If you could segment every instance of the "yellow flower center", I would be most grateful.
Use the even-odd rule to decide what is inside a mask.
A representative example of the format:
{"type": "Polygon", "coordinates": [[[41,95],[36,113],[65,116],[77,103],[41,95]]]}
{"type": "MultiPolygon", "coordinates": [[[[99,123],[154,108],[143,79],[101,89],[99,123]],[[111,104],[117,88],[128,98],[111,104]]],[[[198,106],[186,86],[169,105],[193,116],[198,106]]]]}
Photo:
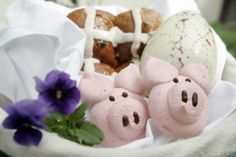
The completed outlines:
{"type": "Polygon", "coordinates": [[[62,95],[62,91],[57,91],[56,94],[56,98],[60,100],[61,99],[63,94],[62,95]]]}

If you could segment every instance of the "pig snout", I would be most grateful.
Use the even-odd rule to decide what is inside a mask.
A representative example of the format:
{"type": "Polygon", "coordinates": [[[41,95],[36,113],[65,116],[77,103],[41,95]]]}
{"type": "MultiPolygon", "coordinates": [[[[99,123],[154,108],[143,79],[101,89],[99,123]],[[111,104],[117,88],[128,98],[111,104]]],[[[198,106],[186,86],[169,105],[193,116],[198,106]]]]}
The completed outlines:
{"type": "Polygon", "coordinates": [[[168,101],[170,114],[176,119],[183,123],[187,124],[196,121],[202,112],[203,108],[207,105],[207,97],[205,93],[202,88],[200,88],[197,84],[186,79],[187,81],[182,82],[175,84],[177,85],[172,86],[168,92],[168,101]]]}
{"type": "Polygon", "coordinates": [[[131,98],[126,98],[128,99],[119,99],[111,108],[108,115],[108,123],[109,127],[114,134],[118,137],[122,139],[129,140],[133,140],[141,136],[143,137],[144,136],[146,123],[148,116],[147,111],[144,105],[140,102],[136,100],[131,98]]]}

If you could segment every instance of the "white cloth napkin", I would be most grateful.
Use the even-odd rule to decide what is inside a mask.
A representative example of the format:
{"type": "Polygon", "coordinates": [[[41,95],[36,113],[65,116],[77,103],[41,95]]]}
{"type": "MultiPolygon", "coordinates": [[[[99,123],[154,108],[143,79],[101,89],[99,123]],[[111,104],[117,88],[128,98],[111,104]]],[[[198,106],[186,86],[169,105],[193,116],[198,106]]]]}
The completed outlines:
{"type": "MultiPolygon", "coordinates": [[[[86,38],[82,30],[65,17],[71,10],[67,8],[48,2],[41,0],[17,0],[9,9],[6,15],[9,25],[0,32],[0,83],[0,93],[8,97],[13,101],[17,101],[26,98],[35,98],[36,94],[34,87],[33,75],[43,78],[47,72],[54,68],[59,68],[71,74],[72,78],[77,79],[78,73],[82,64],[84,47],[86,38]]],[[[232,112],[236,106],[236,95],[227,95],[227,92],[236,93],[236,89],[235,85],[222,81],[218,81],[209,96],[210,109],[209,116],[210,116],[208,126],[204,129],[204,133],[212,130],[218,123],[232,112]]],[[[44,132],[45,137],[39,148],[24,148],[15,144],[11,139],[12,131],[6,130],[0,128],[0,139],[6,144],[0,144],[0,149],[15,156],[25,156],[25,150],[30,154],[35,151],[41,154],[54,154],[56,157],[60,151],[54,147],[69,144],[65,151],[68,153],[76,148],[81,147],[72,142],[67,142],[52,134],[44,132]],[[47,147],[54,145],[51,149],[47,147]]],[[[199,11],[193,0],[157,0],[148,6],[160,12],[165,19],[174,14],[180,11],[187,10],[199,11]]],[[[220,80],[223,70],[225,62],[225,56],[227,52],[223,43],[216,33],[214,33],[217,49],[218,60],[217,63],[217,80],[220,80]]],[[[173,139],[160,134],[154,143],[154,146],[165,144],[173,139]]],[[[127,9],[121,7],[113,6],[111,7],[97,7],[97,8],[106,10],[116,14],[127,9]]],[[[145,146],[139,141],[135,141],[136,144],[127,146],[126,148],[137,148],[145,146]]],[[[4,111],[0,110],[0,123],[5,117],[4,111]]],[[[65,156],[71,156],[66,153],[65,156]]]]}
{"type": "Polygon", "coordinates": [[[86,37],[83,31],[81,30],[65,16],[72,10],[50,2],[45,2],[42,0],[18,0],[11,6],[6,14],[8,24],[16,27],[21,28],[32,30],[39,33],[51,35],[57,37],[60,43],[56,58],[57,63],[57,67],[64,70],[68,72],[72,75],[77,75],[82,65],[83,54],[85,43],[86,37]],[[73,64],[73,70],[72,67],[70,64],[73,64]],[[76,59],[76,62],[73,60],[76,59]]]}
{"type": "Polygon", "coordinates": [[[41,35],[35,32],[23,29],[19,29],[14,27],[9,26],[4,29],[0,32],[0,62],[1,66],[0,71],[0,93],[1,93],[9,98],[13,101],[20,100],[26,98],[36,98],[36,93],[34,89],[35,86],[33,78],[35,75],[43,76],[55,67],[55,58],[59,43],[56,37],[48,35],[41,35]]]}
{"type": "Polygon", "coordinates": [[[66,18],[65,14],[70,9],[51,3],[47,3],[41,0],[18,0],[9,9],[6,15],[9,26],[0,31],[0,49],[5,53],[1,53],[6,59],[1,58],[5,62],[1,62],[0,74],[1,82],[4,82],[4,86],[0,89],[0,93],[8,97],[13,101],[17,101],[26,98],[35,98],[35,93],[33,81],[33,76],[44,77],[46,73],[54,68],[61,69],[71,74],[72,78],[76,79],[82,65],[83,54],[86,37],[82,30],[78,29],[70,20],[66,18]],[[45,37],[51,36],[51,42],[56,44],[50,44],[45,37]],[[13,75],[14,78],[8,79],[7,75],[13,75]],[[34,66],[38,67],[29,71],[29,68],[33,68],[34,66]],[[19,84],[18,86],[13,89],[14,84],[19,84]],[[27,48],[28,53],[24,52],[27,48]],[[31,37],[27,36],[31,33],[31,37]],[[11,94],[15,93],[15,97],[11,94]],[[6,44],[9,49],[6,49],[6,44]],[[28,44],[26,40],[30,41],[28,44]],[[15,81],[15,83],[11,82],[15,81]]]}

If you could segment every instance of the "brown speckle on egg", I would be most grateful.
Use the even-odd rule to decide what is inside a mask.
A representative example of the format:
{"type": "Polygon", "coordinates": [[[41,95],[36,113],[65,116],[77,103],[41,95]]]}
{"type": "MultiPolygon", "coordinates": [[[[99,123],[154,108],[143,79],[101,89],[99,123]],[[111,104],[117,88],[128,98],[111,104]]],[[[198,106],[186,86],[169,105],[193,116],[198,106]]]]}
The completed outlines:
{"type": "Polygon", "coordinates": [[[174,42],[174,45],[178,44],[179,41],[175,41],[177,42],[174,42]]]}
{"type": "Polygon", "coordinates": [[[210,47],[211,45],[211,44],[207,38],[206,41],[207,42],[210,47]]]}
{"type": "Polygon", "coordinates": [[[178,49],[181,53],[182,55],[184,53],[182,47],[183,46],[177,48],[177,51],[178,49]]]}
{"type": "Polygon", "coordinates": [[[183,18],[179,21],[182,21],[184,23],[189,19],[187,18],[183,18]]]}
{"type": "Polygon", "coordinates": [[[208,29],[211,34],[212,32],[212,30],[210,28],[208,29]]]}
{"type": "Polygon", "coordinates": [[[145,49],[143,56],[141,60],[141,71],[145,63],[150,56],[155,56],[160,58],[174,65],[178,68],[182,68],[184,65],[194,63],[201,63],[204,65],[210,66],[208,70],[211,78],[215,78],[216,65],[217,57],[216,48],[212,31],[206,20],[202,18],[200,14],[190,11],[184,11],[186,12],[181,12],[171,17],[166,21],[163,24],[156,32],[153,39],[148,45],[152,45],[145,49]],[[160,34],[166,34],[166,36],[160,38],[160,34]]]}
{"type": "Polygon", "coordinates": [[[183,63],[181,58],[179,56],[178,60],[181,65],[181,69],[182,68],[184,67],[184,63],[183,63]]]}

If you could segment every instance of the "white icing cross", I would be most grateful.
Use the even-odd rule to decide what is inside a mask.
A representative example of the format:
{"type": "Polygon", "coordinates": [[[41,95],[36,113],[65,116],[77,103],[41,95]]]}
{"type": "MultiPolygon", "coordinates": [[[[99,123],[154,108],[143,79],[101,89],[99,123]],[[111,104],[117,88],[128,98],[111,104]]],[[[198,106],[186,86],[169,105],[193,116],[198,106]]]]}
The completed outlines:
{"type": "Polygon", "coordinates": [[[84,72],[88,73],[92,72],[91,73],[95,71],[95,67],[94,64],[96,63],[100,63],[100,61],[98,59],[94,58],[85,58],[84,61],[84,72]]]}
{"type": "Polygon", "coordinates": [[[139,58],[139,56],[137,52],[138,48],[139,50],[140,44],[140,35],[142,32],[142,20],[141,15],[139,7],[138,9],[133,9],[132,12],[133,17],[135,26],[134,35],[134,37],[133,42],[131,48],[132,56],[135,58],[139,58]]]}
{"type": "Polygon", "coordinates": [[[85,9],[86,17],[85,26],[84,30],[87,36],[87,39],[85,51],[85,58],[86,58],[84,62],[85,66],[84,70],[88,70],[88,71],[92,72],[92,70],[95,70],[94,65],[91,65],[91,62],[96,63],[92,61],[94,40],[94,39],[98,39],[111,42],[114,47],[121,43],[132,42],[131,48],[132,56],[135,58],[139,58],[137,51],[139,49],[141,42],[145,44],[146,44],[151,37],[152,32],[146,33],[142,33],[142,20],[140,10],[140,8],[134,9],[132,10],[132,14],[134,21],[135,28],[134,33],[128,32],[130,33],[126,33],[121,30],[116,26],[111,28],[109,31],[97,29],[94,29],[94,24],[96,16],[96,11],[94,7],[88,7],[86,8],[85,9]],[[86,59],[90,60],[92,60],[90,61],[86,61],[86,59]],[[86,65],[86,64],[90,64],[90,65],[86,65]]]}
{"type": "Polygon", "coordinates": [[[94,25],[96,14],[96,10],[92,7],[87,7],[89,8],[85,8],[86,15],[87,15],[85,23],[85,29],[84,29],[87,36],[87,40],[85,50],[85,57],[88,58],[92,58],[93,54],[93,47],[94,43],[93,32],[94,25]],[[87,20],[90,19],[92,20],[87,20]]]}

